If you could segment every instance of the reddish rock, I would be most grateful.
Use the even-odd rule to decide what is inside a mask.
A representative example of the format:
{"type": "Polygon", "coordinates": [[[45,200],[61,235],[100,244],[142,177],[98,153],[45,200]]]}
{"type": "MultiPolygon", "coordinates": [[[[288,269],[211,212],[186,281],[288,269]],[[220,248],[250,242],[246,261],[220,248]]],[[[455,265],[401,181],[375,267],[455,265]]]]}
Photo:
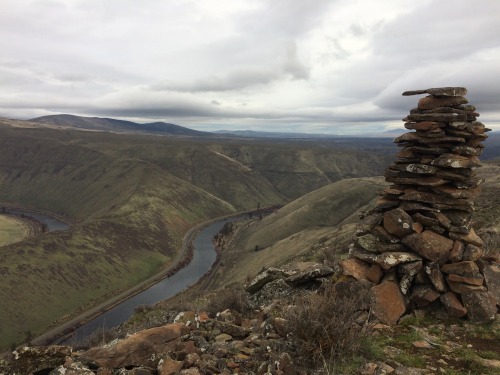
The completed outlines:
{"type": "Polygon", "coordinates": [[[451,227],[451,221],[447,216],[440,212],[431,212],[429,215],[434,218],[438,221],[438,225],[442,226],[443,228],[448,229],[451,227]]]}
{"type": "Polygon", "coordinates": [[[446,264],[441,266],[441,272],[452,274],[451,273],[463,276],[472,276],[476,275],[479,271],[479,269],[476,263],[471,261],[464,261],[462,262],[446,264]]]}
{"type": "Polygon", "coordinates": [[[442,97],[429,96],[420,99],[418,103],[418,109],[423,110],[428,110],[441,107],[452,107],[457,105],[464,104],[468,103],[467,99],[462,96],[452,96],[442,97]]]}
{"type": "MultiPolygon", "coordinates": [[[[439,129],[446,127],[446,124],[442,122],[422,121],[420,122],[413,122],[405,123],[404,126],[406,129],[413,130],[427,131],[439,129]]],[[[399,153],[398,156],[399,158],[399,153]]]]}
{"type": "Polygon", "coordinates": [[[463,254],[465,247],[463,243],[459,241],[454,241],[454,243],[449,255],[449,261],[452,263],[456,263],[462,261],[463,254]]]}
{"type": "Polygon", "coordinates": [[[413,233],[412,225],[414,221],[406,212],[399,208],[384,213],[383,218],[383,226],[387,232],[399,238],[402,238],[409,234],[413,233]]]}
{"type": "Polygon", "coordinates": [[[495,299],[498,306],[500,306],[500,265],[497,263],[490,264],[484,263],[482,270],[485,279],[485,283],[489,291],[495,299]]]}
{"type": "Polygon", "coordinates": [[[497,310],[495,300],[491,293],[485,291],[479,292],[476,291],[472,292],[462,293],[462,298],[464,305],[467,310],[467,315],[472,323],[483,324],[489,323],[495,319],[496,314],[497,310]]]}
{"type": "Polygon", "coordinates": [[[385,281],[371,289],[371,296],[372,312],[382,323],[391,325],[396,324],[400,317],[403,315],[406,310],[404,297],[396,283],[389,281],[385,281]]]}
{"type": "Polygon", "coordinates": [[[440,293],[439,293],[429,285],[416,285],[413,289],[410,298],[412,302],[416,305],[420,307],[424,307],[428,305],[433,302],[440,297],[440,293]]]}
{"type": "Polygon", "coordinates": [[[460,301],[455,293],[451,292],[448,292],[442,295],[441,295],[440,299],[442,303],[445,307],[449,315],[461,318],[467,314],[467,310],[460,301]]]}
{"type": "Polygon", "coordinates": [[[368,280],[367,274],[369,271],[371,265],[357,258],[350,258],[352,259],[343,260],[339,262],[342,269],[342,274],[351,276],[359,280],[368,280]]]}
{"type": "Polygon", "coordinates": [[[462,241],[467,244],[472,244],[481,247],[483,246],[483,242],[480,237],[476,234],[473,228],[471,228],[468,234],[466,234],[450,232],[450,238],[455,240],[459,240],[462,241]]]}
{"type": "Polygon", "coordinates": [[[402,240],[403,243],[417,253],[423,256],[423,257],[439,264],[444,264],[448,259],[450,251],[453,245],[453,241],[430,230],[426,230],[420,234],[415,233],[407,236],[402,240]]]}
{"type": "Polygon", "coordinates": [[[450,274],[447,276],[447,280],[454,282],[466,283],[467,284],[479,286],[483,285],[484,279],[484,277],[479,273],[474,276],[470,277],[466,277],[454,274],[450,274]]]}
{"type": "Polygon", "coordinates": [[[369,269],[366,275],[368,281],[378,284],[382,278],[383,274],[382,268],[377,264],[372,264],[369,269]]]}
{"type": "Polygon", "coordinates": [[[180,337],[188,332],[189,328],[183,324],[178,323],[174,323],[159,327],[153,328],[142,331],[119,341],[113,346],[92,348],[82,354],[82,357],[95,362],[101,367],[116,368],[145,365],[147,366],[156,367],[159,360],[158,358],[154,360],[153,354],[159,354],[168,352],[174,349],[180,341],[180,337]]]}
{"type": "Polygon", "coordinates": [[[423,225],[422,224],[418,222],[414,222],[412,225],[412,228],[414,232],[418,233],[422,233],[424,229],[423,225]]]}

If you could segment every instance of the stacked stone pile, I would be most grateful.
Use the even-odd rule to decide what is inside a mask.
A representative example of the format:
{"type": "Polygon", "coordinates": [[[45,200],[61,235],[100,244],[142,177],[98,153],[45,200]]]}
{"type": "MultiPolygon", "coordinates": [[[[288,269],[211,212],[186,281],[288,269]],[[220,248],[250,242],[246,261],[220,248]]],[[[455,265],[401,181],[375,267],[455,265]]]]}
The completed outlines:
{"type": "MultiPolygon", "coordinates": [[[[403,120],[405,128],[411,131],[396,138],[395,142],[401,148],[394,163],[387,168],[384,178],[391,183],[377,203],[377,208],[363,220],[357,231],[354,242],[350,249],[351,259],[342,262],[343,272],[358,279],[365,279],[380,285],[374,288],[374,296],[385,294],[384,290],[391,290],[386,283],[390,282],[399,286],[398,296],[392,296],[387,304],[394,304],[398,298],[401,313],[410,308],[421,308],[441,301],[450,315],[461,317],[467,315],[472,321],[485,322],[495,317],[496,309],[494,298],[488,291],[482,271],[483,242],[471,226],[471,219],[474,208],[474,198],[479,195],[481,179],[476,176],[475,168],[482,166],[478,158],[482,152],[488,129],[476,119],[479,115],[465,97],[466,89],[458,86],[405,92],[404,95],[430,94],[418,101],[418,106],[403,120]]],[[[383,317],[389,307],[380,306],[378,314],[383,317]]],[[[398,316],[398,312],[386,322],[394,323],[398,316]]]]}

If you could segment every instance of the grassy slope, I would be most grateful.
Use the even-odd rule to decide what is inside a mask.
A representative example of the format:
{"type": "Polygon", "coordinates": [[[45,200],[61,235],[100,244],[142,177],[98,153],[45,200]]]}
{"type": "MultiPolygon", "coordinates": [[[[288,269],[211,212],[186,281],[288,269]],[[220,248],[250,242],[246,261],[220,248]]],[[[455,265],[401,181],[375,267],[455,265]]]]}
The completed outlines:
{"type": "Polygon", "coordinates": [[[234,211],[272,204],[284,203],[330,181],[355,173],[380,174],[385,164],[385,154],[368,153],[361,160],[355,153],[328,148],[318,151],[315,145],[279,142],[219,140],[120,135],[101,133],[2,126],[0,120],[0,202],[16,203],[58,213],[70,219],[73,224],[69,232],[44,234],[32,239],[0,248],[0,300],[7,301],[0,311],[0,348],[23,339],[27,330],[36,335],[64,317],[133,285],[156,273],[174,257],[184,233],[196,223],[234,211]],[[232,155],[240,146],[239,156],[232,155]]]}
{"type": "Polygon", "coordinates": [[[3,246],[20,241],[27,237],[30,233],[30,228],[27,223],[22,220],[9,216],[4,215],[0,215],[0,247],[3,246]]]}
{"type": "MultiPolygon", "coordinates": [[[[345,252],[354,232],[356,223],[359,222],[359,213],[374,206],[374,199],[384,186],[383,178],[364,178],[344,180],[331,184],[312,192],[288,204],[274,214],[254,223],[243,230],[224,261],[224,265],[218,273],[214,287],[225,285],[238,281],[243,281],[248,277],[252,277],[264,267],[281,265],[295,258],[301,258],[318,255],[318,250],[326,250],[330,252],[345,252]],[[259,245],[260,251],[254,252],[255,245],[259,245]]],[[[491,161],[478,170],[479,175],[485,179],[481,194],[477,200],[474,218],[476,228],[493,228],[500,232],[500,196],[498,192],[500,188],[500,163],[491,161]]]]}
{"type": "Polygon", "coordinates": [[[273,214],[253,223],[242,231],[237,241],[229,252],[225,261],[225,265],[217,277],[219,286],[237,281],[242,281],[248,276],[252,277],[264,267],[280,265],[303,255],[310,250],[327,245],[337,246],[342,243],[349,242],[358,218],[358,213],[373,204],[373,200],[384,187],[383,178],[371,178],[349,179],[330,184],[306,195],[292,202],[273,214]],[[259,245],[260,251],[254,251],[255,245],[259,245]]]}

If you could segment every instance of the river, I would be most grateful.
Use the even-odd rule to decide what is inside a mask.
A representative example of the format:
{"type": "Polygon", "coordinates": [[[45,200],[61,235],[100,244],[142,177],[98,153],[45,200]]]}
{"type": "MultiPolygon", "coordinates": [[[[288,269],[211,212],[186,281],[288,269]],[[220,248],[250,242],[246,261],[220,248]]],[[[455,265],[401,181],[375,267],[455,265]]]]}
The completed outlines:
{"type": "Polygon", "coordinates": [[[154,304],[171,297],[195,283],[212,268],[217,256],[216,249],[212,242],[214,235],[220,231],[226,222],[230,222],[242,220],[242,216],[218,221],[209,225],[201,230],[196,236],[193,241],[193,257],[190,263],[170,277],[164,279],[145,290],[118,304],[102,314],[80,326],[72,333],[70,338],[65,340],[64,344],[73,344],[77,343],[97,330],[108,329],[119,325],[127,321],[133,314],[136,307],[142,305],[149,305],[154,304]]]}
{"type": "Polygon", "coordinates": [[[10,215],[21,216],[25,216],[33,219],[41,223],[46,225],[48,233],[49,232],[67,230],[70,226],[62,221],[52,216],[33,211],[23,209],[13,208],[4,208],[3,213],[10,215]]]}

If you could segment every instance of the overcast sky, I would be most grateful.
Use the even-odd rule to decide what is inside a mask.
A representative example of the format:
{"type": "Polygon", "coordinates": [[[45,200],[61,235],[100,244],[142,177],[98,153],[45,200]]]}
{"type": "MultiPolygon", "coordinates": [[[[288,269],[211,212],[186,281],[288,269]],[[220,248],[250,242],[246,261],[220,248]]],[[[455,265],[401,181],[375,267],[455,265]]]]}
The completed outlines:
{"type": "Polygon", "coordinates": [[[349,134],[402,127],[401,119],[416,105],[419,96],[401,97],[402,91],[443,86],[465,86],[468,90],[467,98],[481,114],[480,120],[487,125],[500,130],[500,0],[126,0],[0,0],[0,116],[21,119],[60,113],[128,119],[141,122],[164,121],[202,130],[243,129],[349,134]]]}

